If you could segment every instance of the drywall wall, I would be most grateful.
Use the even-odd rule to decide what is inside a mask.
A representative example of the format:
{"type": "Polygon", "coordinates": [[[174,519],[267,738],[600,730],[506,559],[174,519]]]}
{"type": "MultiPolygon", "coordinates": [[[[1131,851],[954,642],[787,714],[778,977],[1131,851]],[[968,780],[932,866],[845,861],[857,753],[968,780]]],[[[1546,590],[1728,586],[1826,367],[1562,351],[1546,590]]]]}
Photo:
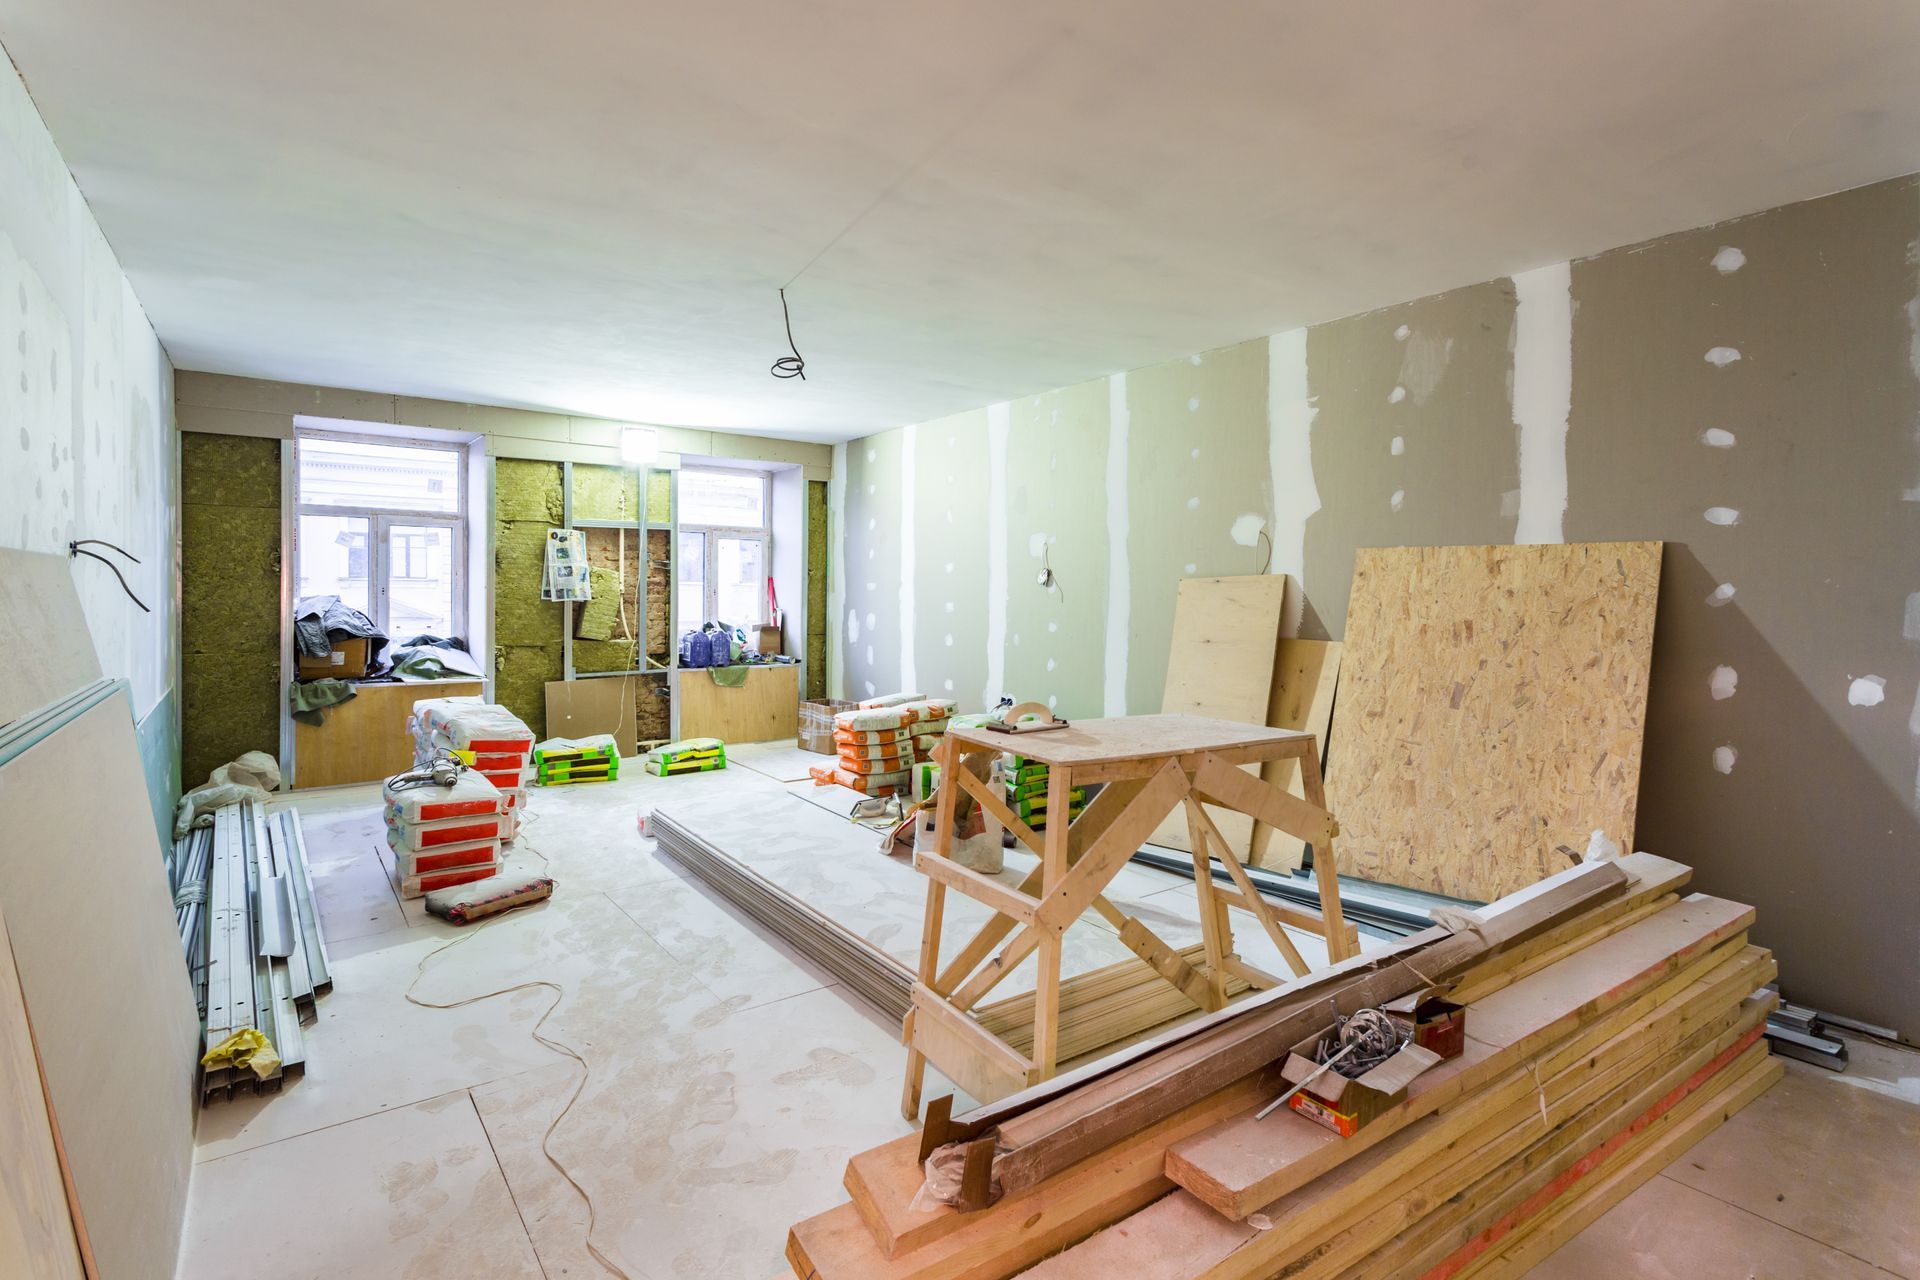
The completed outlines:
{"type": "Polygon", "coordinates": [[[1340,639],[1357,546],[1662,539],[1666,540],[1636,844],[1695,865],[1698,888],[1755,903],[1758,939],[1777,950],[1790,997],[1920,1035],[1920,979],[1910,963],[1920,931],[1920,521],[1920,178],[1903,178],[1013,402],[848,443],[831,515],[846,556],[831,624],[846,697],[913,682],[979,709],[1003,694],[1049,700],[1071,717],[1159,709],[1172,597],[1179,576],[1284,571],[1301,579],[1298,634],[1340,639]],[[1040,533],[1067,597],[1034,582],[1040,533]]]}
{"type": "Polygon", "coordinates": [[[182,775],[188,785],[200,785],[213,769],[250,750],[280,756],[281,442],[275,439],[182,432],[180,437],[181,507],[180,563],[181,567],[180,646],[181,651],[182,775]]]}
{"type": "Polygon", "coordinates": [[[175,682],[176,567],[173,553],[177,516],[172,367],[109,246],[11,64],[0,54],[0,546],[64,554],[73,539],[97,538],[116,543],[140,561],[134,565],[102,547],[90,548],[111,558],[150,613],[128,598],[108,567],[81,556],[72,565],[75,586],[104,674],[129,680],[156,821],[169,811],[178,788],[173,760],[178,746],[170,699],[175,682]]]}

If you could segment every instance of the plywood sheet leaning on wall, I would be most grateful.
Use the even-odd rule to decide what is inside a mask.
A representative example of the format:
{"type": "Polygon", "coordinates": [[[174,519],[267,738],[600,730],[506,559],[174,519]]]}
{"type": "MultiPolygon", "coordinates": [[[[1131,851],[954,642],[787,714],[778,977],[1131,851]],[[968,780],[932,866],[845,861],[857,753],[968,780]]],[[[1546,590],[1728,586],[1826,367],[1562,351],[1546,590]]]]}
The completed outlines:
{"type": "MultiPolygon", "coordinates": [[[[1327,741],[1344,645],[1339,642],[1282,638],[1278,644],[1267,726],[1303,730],[1314,734],[1323,769],[1326,761],[1327,741]]],[[[1306,845],[1299,838],[1259,823],[1254,827],[1251,862],[1264,869],[1290,871],[1302,866],[1306,845]]],[[[1306,798],[1297,762],[1290,759],[1270,762],[1261,769],[1263,779],[1302,799],[1306,798]]]]}
{"type": "Polygon", "coordinates": [[[1349,609],[1337,731],[1328,784],[1329,805],[1340,824],[1339,867],[1344,874],[1476,900],[1492,900],[1578,862],[1596,829],[1623,849],[1631,849],[1662,545],[1658,541],[1561,545],[1363,549],[1358,552],[1349,609]]]}
{"type": "MultiPolygon", "coordinates": [[[[1288,580],[1283,574],[1183,579],[1178,584],[1171,645],[1161,711],[1166,714],[1185,714],[1257,725],[1265,724],[1273,690],[1275,658],[1288,580]]],[[[1214,807],[1209,810],[1227,843],[1238,851],[1250,849],[1253,820],[1241,813],[1214,807]]],[[[1152,843],[1185,850],[1191,846],[1183,812],[1176,810],[1151,836],[1152,843]]]]}
{"type": "Polygon", "coordinates": [[[52,1280],[80,1280],[84,1272],[59,1161],[53,1129],[4,916],[0,914],[0,1150],[7,1154],[0,1176],[0,1275],[42,1277],[52,1280]]]}
{"type": "Polygon", "coordinates": [[[8,814],[9,830],[0,844],[0,900],[8,904],[12,947],[73,1186],[100,1274],[109,1278],[161,1275],[170,1269],[180,1241],[192,1155],[194,1096],[200,1033],[127,702],[117,695],[95,705],[0,768],[0,811],[8,814]]]}

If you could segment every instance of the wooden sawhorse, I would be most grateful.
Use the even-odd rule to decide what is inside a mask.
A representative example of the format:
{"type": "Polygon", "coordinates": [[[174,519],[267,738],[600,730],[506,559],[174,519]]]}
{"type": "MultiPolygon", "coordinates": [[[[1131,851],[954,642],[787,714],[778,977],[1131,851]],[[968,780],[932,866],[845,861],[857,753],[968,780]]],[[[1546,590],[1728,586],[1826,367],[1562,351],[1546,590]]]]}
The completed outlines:
{"type": "Polygon", "coordinates": [[[949,728],[934,753],[940,772],[936,850],[914,859],[929,880],[918,972],[902,1034],[909,1051],[901,1110],[916,1120],[927,1061],[980,1101],[994,1100],[1052,1076],[1058,1064],[1062,941],[1067,930],[1090,906],[1114,927],[1130,950],[1203,1011],[1224,1006],[1228,974],[1263,989],[1283,980],[1247,964],[1234,953],[1229,907],[1251,913],[1297,976],[1309,971],[1283,924],[1323,935],[1331,962],[1357,954],[1357,935],[1341,914],[1333,849],[1338,824],[1327,810],[1313,735],[1192,716],[1167,714],[1082,721],[1066,729],[1016,735],[975,727],[949,728]],[[1189,826],[1205,961],[1204,971],[1106,899],[1103,891],[1168,814],[1183,806],[1189,826]],[[1235,810],[1311,843],[1322,911],[1317,915],[1263,900],[1203,804],[1235,810]],[[1041,860],[1017,888],[951,861],[953,814],[962,789],[1041,860]],[[1021,822],[994,787],[960,766],[966,756],[1010,751],[1048,766],[1048,822],[1040,834],[1021,822]],[[1030,1058],[982,1026],[968,1011],[1030,955],[1039,956],[1030,1058]],[[953,888],[997,913],[947,966],[938,963],[946,893],[953,888]],[[1282,758],[1298,759],[1305,800],[1289,794],[1239,767],[1282,758]],[[1064,821],[1073,788],[1096,782],[1105,787],[1072,824],[1064,821]],[[1237,887],[1216,885],[1210,858],[1219,858],[1237,887]]]}

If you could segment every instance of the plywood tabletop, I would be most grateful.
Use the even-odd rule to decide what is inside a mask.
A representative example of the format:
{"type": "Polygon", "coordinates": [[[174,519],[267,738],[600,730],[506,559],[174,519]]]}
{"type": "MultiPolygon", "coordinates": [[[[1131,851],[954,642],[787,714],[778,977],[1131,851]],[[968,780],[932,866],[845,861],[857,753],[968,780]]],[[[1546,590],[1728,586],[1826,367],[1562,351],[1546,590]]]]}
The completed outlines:
{"type": "Polygon", "coordinates": [[[981,727],[948,728],[948,735],[959,741],[1015,753],[1052,766],[1076,766],[1187,755],[1200,752],[1269,745],[1313,737],[1308,733],[1181,714],[1157,714],[1073,721],[1067,729],[1022,733],[1004,733],[981,727]]]}

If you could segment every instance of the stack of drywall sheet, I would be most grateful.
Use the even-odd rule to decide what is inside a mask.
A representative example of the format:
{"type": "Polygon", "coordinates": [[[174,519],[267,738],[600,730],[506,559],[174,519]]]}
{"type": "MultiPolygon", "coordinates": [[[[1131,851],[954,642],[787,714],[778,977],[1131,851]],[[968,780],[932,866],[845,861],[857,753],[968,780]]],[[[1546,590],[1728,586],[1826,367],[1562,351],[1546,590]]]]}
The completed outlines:
{"type": "Polygon", "coordinates": [[[787,1251],[796,1276],[995,1280],[1004,1277],[1343,1277],[1514,1275],[1767,1087],[1780,1072],[1760,1037],[1773,996],[1758,991],[1775,973],[1770,954],[1746,942],[1752,909],[1702,895],[1676,896],[1688,869],[1646,854],[1571,870],[1486,908],[1476,929],[1437,928],[1247,1001],[975,1112],[930,1123],[956,1154],[979,1155],[983,1199],[989,1173],[999,1198],[971,1211],[915,1200],[923,1181],[918,1134],[854,1156],[844,1176],[852,1201],[794,1226],[787,1251]],[[1320,1034],[1330,1000],[1349,1010],[1424,989],[1438,978],[1467,1009],[1465,1051],[1416,1075],[1405,1096],[1345,1138],[1287,1108],[1255,1118],[1284,1088],[1276,1068],[1289,1047],[1320,1034]]]}
{"type": "MultiPolygon", "coordinates": [[[[650,814],[647,828],[667,853],[723,898],[892,1020],[902,1019],[908,1007],[925,901],[925,881],[907,861],[878,851],[883,836],[783,793],[757,793],[673,804],[650,814]]],[[[1192,1003],[1140,961],[1110,932],[1090,923],[1070,930],[1064,944],[1060,1059],[1069,1060],[1195,1012],[1192,1003]]],[[[1033,1010],[1030,975],[1016,972],[1005,985],[1013,994],[975,1011],[979,1021],[1019,1050],[1031,1043],[1033,1010]]],[[[956,947],[992,917],[991,909],[955,895],[946,908],[956,947]]],[[[1203,969],[1204,945],[1195,942],[1178,953],[1203,969]]],[[[1006,874],[1015,885],[1029,861],[1014,853],[1006,874]]],[[[1246,982],[1234,976],[1227,981],[1232,996],[1246,991],[1246,982]]]]}

